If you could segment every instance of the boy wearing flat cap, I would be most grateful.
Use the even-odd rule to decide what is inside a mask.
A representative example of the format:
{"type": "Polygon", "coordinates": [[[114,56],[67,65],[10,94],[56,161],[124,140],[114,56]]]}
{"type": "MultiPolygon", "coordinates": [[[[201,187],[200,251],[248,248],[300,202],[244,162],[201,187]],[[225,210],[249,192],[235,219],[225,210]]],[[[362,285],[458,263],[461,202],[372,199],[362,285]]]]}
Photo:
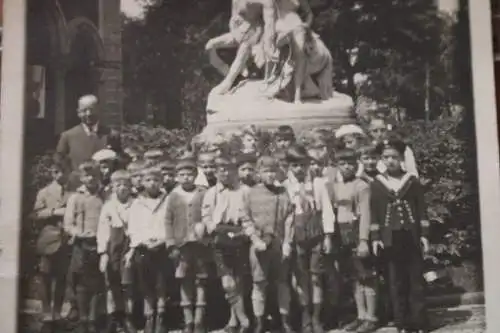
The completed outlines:
{"type": "Polygon", "coordinates": [[[42,279],[42,293],[43,321],[59,321],[61,318],[61,310],[64,298],[66,278],[69,260],[69,249],[67,244],[67,240],[63,233],[62,224],[63,218],[68,197],[68,191],[66,190],[67,174],[63,165],[55,163],[50,167],[52,182],[38,192],[33,210],[32,217],[40,226],[41,231],[37,241],[37,251],[40,256],[40,271],[42,279]],[[53,307],[50,306],[53,299],[53,307]]]}
{"type": "Polygon", "coordinates": [[[331,236],[334,230],[335,217],[332,204],[325,183],[318,178],[311,178],[308,171],[310,159],[305,148],[295,144],[289,148],[286,154],[289,165],[288,179],[284,183],[294,206],[295,226],[296,274],[299,293],[299,301],[302,308],[302,331],[318,333],[323,332],[320,316],[323,299],[323,289],[321,284],[322,262],[323,253],[330,253],[332,249],[331,236]],[[313,314],[312,319],[309,308],[312,302],[313,314]]]}
{"type": "Polygon", "coordinates": [[[175,276],[181,283],[181,305],[184,317],[184,333],[205,333],[204,323],[206,302],[205,295],[206,281],[208,276],[206,268],[208,247],[203,241],[205,231],[205,227],[202,222],[201,208],[206,189],[194,183],[197,173],[197,168],[194,158],[185,157],[179,160],[175,168],[178,185],[169,195],[167,201],[167,210],[165,223],[166,235],[166,246],[170,257],[176,265],[175,276]]]}
{"type": "Polygon", "coordinates": [[[143,156],[144,160],[145,160],[148,162],[159,163],[164,159],[165,155],[164,151],[158,148],[151,148],[147,150],[146,151],[143,156]]]}
{"type": "Polygon", "coordinates": [[[376,314],[376,277],[372,262],[369,243],[370,223],[370,188],[368,183],[356,176],[356,171],[358,167],[358,157],[357,152],[351,149],[343,149],[336,154],[338,168],[342,178],[334,183],[334,203],[337,213],[337,237],[340,241],[340,256],[344,275],[350,276],[357,312],[357,319],[343,328],[349,332],[369,333],[374,331],[378,328],[376,314]]]}
{"type": "Polygon", "coordinates": [[[155,333],[165,332],[164,320],[166,292],[166,280],[168,276],[167,255],[165,246],[166,238],[165,222],[166,218],[166,202],[167,196],[162,187],[163,176],[156,163],[145,166],[142,172],[141,182],[144,189],[131,205],[129,213],[129,224],[128,231],[130,239],[130,249],[125,256],[126,267],[133,267],[137,274],[139,282],[139,288],[144,301],[144,314],[146,318],[145,333],[155,333]]]}
{"type": "Polygon", "coordinates": [[[110,178],[112,190],[110,197],[105,203],[101,212],[97,232],[97,249],[100,256],[100,270],[105,276],[107,291],[107,312],[109,316],[108,332],[121,331],[131,332],[135,331],[132,322],[132,299],[133,301],[131,274],[130,269],[124,266],[124,259],[125,255],[128,250],[129,239],[127,233],[130,207],[132,203],[130,175],[127,171],[119,170],[113,173],[110,178]]]}
{"type": "Polygon", "coordinates": [[[129,163],[126,169],[130,173],[131,187],[131,193],[132,197],[137,198],[143,189],[142,180],[142,173],[145,168],[148,164],[145,160],[140,159],[129,163]]]}
{"type": "Polygon", "coordinates": [[[212,152],[203,151],[198,154],[197,164],[198,166],[198,173],[197,177],[195,181],[196,184],[208,188],[214,187],[217,182],[216,173],[215,158],[215,154],[212,152]]]}
{"type": "Polygon", "coordinates": [[[385,174],[377,175],[371,185],[371,209],[372,213],[371,232],[371,237],[375,254],[382,248],[387,256],[391,286],[390,291],[394,316],[395,324],[399,332],[426,332],[427,326],[424,292],[423,269],[423,253],[427,252],[429,245],[427,237],[430,226],[427,217],[423,190],[416,176],[403,170],[402,166],[406,145],[397,137],[391,136],[377,145],[377,149],[386,168],[385,174]]]}
{"type": "Polygon", "coordinates": [[[160,169],[163,176],[163,187],[166,193],[169,194],[176,186],[176,166],[174,162],[169,159],[165,159],[158,164],[158,166],[160,169]]]}
{"type": "Polygon", "coordinates": [[[262,156],[257,163],[257,168],[260,176],[261,182],[250,189],[246,198],[246,211],[247,217],[254,225],[261,238],[266,245],[265,249],[251,245],[250,250],[250,265],[253,283],[252,296],[253,311],[256,318],[255,333],[264,333],[264,320],[266,299],[268,295],[268,286],[277,287],[279,312],[282,318],[282,329],[284,333],[292,332],[290,321],[290,291],[291,255],[293,243],[293,209],[291,201],[285,187],[276,186],[276,175],[278,168],[278,163],[275,158],[268,156],[262,156]]]}
{"type": "Polygon", "coordinates": [[[238,183],[236,166],[233,161],[226,157],[219,157],[215,159],[216,167],[217,184],[207,191],[204,198],[202,208],[202,218],[208,233],[213,239],[214,258],[218,274],[222,281],[222,286],[231,309],[229,322],[226,326],[226,332],[236,332],[239,326],[240,332],[248,332],[250,324],[244,308],[242,281],[247,266],[248,256],[246,255],[249,245],[249,239],[244,230],[243,224],[244,214],[245,192],[238,183]]]}
{"type": "Polygon", "coordinates": [[[335,217],[332,204],[324,181],[319,178],[312,178],[308,175],[309,157],[306,150],[303,146],[295,145],[289,148],[286,154],[289,165],[288,178],[284,183],[293,204],[295,218],[294,223],[295,227],[294,235],[296,247],[296,271],[297,285],[299,296],[299,301],[302,308],[302,332],[307,333],[311,332],[318,333],[323,332],[320,316],[323,299],[323,292],[321,277],[323,268],[322,261],[323,253],[330,253],[332,249],[331,236],[334,230],[335,217]],[[310,308],[311,302],[313,307],[313,315],[311,319],[310,308]]]}
{"type": "Polygon", "coordinates": [[[274,141],[276,150],[285,150],[289,148],[290,146],[296,142],[295,134],[291,126],[287,125],[283,125],[279,126],[275,134],[274,141]]]}
{"type": "Polygon", "coordinates": [[[72,252],[69,270],[70,278],[75,286],[78,305],[80,326],[83,331],[92,332],[96,331],[97,299],[98,295],[103,289],[104,280],[99,269],[99,257],[97,251],[97,242],[96,238],[100,215],[104,202],[104,195],[101,188],[99,166],[93,161],[81,163],[79,170],[81,186],[77,191],[69,197],[64,217],[64,229],[71,236],[72,252]]]}
{"type": "Polygon", "coordinates": [[[348,125],[343,125],[339,127],[335,133],[335,138],[342,143],[341,148],[345,148],[352,149],[356,150],[363,142],[366,137],[365,132],[359,126],[352,124],[346,124],[348,125]]]}
{"type": "Polygon", "coordinates": [[[117,153],[110,149],[106,148],[98,151],[92,156],[92,160],[98,164],[101,175],[101,185],[103,186],[103,190],[107,198],[112,192],[110,181],[112,173],[116,170],[119,158],[117,153]]]}
{"type": "Polygon", "coordinates": [[[247,189],[249,189],[256,185],[257,181],[256,169],[257,157],[254,153],[240,153],[236,158],[236,166],[238,170],[238,176],[241,186],[247,189]]]}

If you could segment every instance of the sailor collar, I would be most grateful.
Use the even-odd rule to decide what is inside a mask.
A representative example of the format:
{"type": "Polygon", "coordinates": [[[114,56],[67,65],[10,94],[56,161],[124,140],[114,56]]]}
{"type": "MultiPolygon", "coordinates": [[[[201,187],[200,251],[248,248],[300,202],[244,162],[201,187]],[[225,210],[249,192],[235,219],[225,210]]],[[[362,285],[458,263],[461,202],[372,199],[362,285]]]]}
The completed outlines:
{"type": "Polygon", "coordinates": [[[415,176],[409,173],[405,173],[401,179],[401,180],[398,187],[396,188],[389,183],[387,174],[380,174],[375,177],[385,188],[393,197],[402,197],[406,193],[413,182],[416,179],[415,176]]]}

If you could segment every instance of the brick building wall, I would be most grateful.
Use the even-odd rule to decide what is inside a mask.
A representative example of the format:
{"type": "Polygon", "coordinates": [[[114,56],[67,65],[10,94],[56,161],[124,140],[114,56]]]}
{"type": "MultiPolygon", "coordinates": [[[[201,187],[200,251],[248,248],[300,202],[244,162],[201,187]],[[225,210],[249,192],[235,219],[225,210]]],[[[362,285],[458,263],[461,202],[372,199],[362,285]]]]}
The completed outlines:
{"type": "Polygon", "coordinates": [[[120,12],[120,0],[99,0],[99,31],[104,45],[105,55],[101,68],[101,79],[99,93],[104,110],[103,115],[103,122],[113,126],[119,126],[123,125],[123,100],[122,77],[122,37],[121,32],[122,28],[122,24],[120,12]]]}

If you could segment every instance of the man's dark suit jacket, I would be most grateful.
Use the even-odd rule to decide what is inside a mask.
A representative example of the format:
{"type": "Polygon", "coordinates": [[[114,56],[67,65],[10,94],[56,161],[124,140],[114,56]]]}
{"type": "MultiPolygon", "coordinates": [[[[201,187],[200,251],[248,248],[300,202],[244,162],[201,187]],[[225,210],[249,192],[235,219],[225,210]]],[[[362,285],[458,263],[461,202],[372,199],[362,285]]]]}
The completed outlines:
{"type": "Polygon", "coordinates": [[[91,159],[93,154],[98,151],[107,147],[115,150],[119,150],[119,135],[106,126],[100,125],[99,126],[96,134],[88,135],[82,124],[80,124],[62,133],[56,149],[56,160],[68,166],[72,170],[76,170],[80,164],[91,159]]]}

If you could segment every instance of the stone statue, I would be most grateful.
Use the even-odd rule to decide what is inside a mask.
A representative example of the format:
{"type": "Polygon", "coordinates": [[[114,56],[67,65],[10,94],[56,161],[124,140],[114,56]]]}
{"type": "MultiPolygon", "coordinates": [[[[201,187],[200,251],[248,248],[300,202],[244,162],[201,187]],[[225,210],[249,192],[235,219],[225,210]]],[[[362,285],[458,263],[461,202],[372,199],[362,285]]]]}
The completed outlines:
{"type": "Polygon", "coordinates": [[[303,124],[307,113],[308,123],[322,123],[329,117],[332,123],[339,123],[350,119],[353,102],[351,97],[334,91],[332,82],[333,64],[331,53],[318,35],[310,29],[313,16],[308,0],[232,0],[232,13],[229,25],[229,32],[209,40],[205,47],[212,65],[225,77],[209,94],[207,104],[207,127],[235,126],[247,123],[264,124],[276,123],[293,115],[295,122],[303,124]],[[218,56],[217,51],[224,48],[237,48],[237,53],[231,64],[227,64],[218,56]],[[261,78],[249,78],[248,64],[251,60],[263,73],[261,78]],[[236,80],[241,74],[245,79],[236,84],[236,80]]]}
{"type": "Polygon", "coordinates": [[[205,48],[209,55],[211,64],[222,74],[226,77],[213,91],[214,93],[223,94],[227,93],[231,88],[238,75],[247,75],[246,64],[251,55],[257,67],[262,68],[266,61],[277,57],[277,53],[274,40],[275,34],[275,21],[276,13],[274,5],[274,0],[232,0],[232,13],[229,25],[230,32],[209,40],[205,48]],[[237,54],[230,67],[222,61],[217,54],[217,50],[223,48],[233,48],[237,47],[237,54]]]}
{"type": "MultiPolygon", "coordinates": [[[[232,0],[232,14],[229,25],[230,32],[212,39],[205,45],[209,55],[211,64],[226,78],[214,89],[214,93],[223,94],[227,93],[231,88],[238,75],[248,76],[246,64],[252,55],[254,62],[259,69],[265,67],[265,82],[273,81],[272,78],[283,74],[275,72],[279,69],[287,71],[283,68],[278,66],[279,58],[279,49],[288,44],[292,63],[286,65],[292,67],[286,78],[282,77],[280,88],[291,81],[290,73],[293,73],[294,89],[294,101],[297,103],[302,101],[302,91],[308,72],[314,74],[318,72],[317,60],[318,54],[310,52],[306,54],[307,44],[314,44],[309,48],[313,50],[319,49],[323,51],[328,49],[313,46],[316,44],[324,46],[317,36],[313,37],[309,27],[312,22],[312,14],[308,0],[232,0]],[[238,47],[236,56],[231,66],[223,62],[217,54],[217,49],[238,47]],[[304,20],[299,16],[298,11],[305,13],[304,20]]],[[[270,95],[275,98],[276,92],[270,95]]],[[[324,51],[320,55],[325,56],[324,51]]]]}

